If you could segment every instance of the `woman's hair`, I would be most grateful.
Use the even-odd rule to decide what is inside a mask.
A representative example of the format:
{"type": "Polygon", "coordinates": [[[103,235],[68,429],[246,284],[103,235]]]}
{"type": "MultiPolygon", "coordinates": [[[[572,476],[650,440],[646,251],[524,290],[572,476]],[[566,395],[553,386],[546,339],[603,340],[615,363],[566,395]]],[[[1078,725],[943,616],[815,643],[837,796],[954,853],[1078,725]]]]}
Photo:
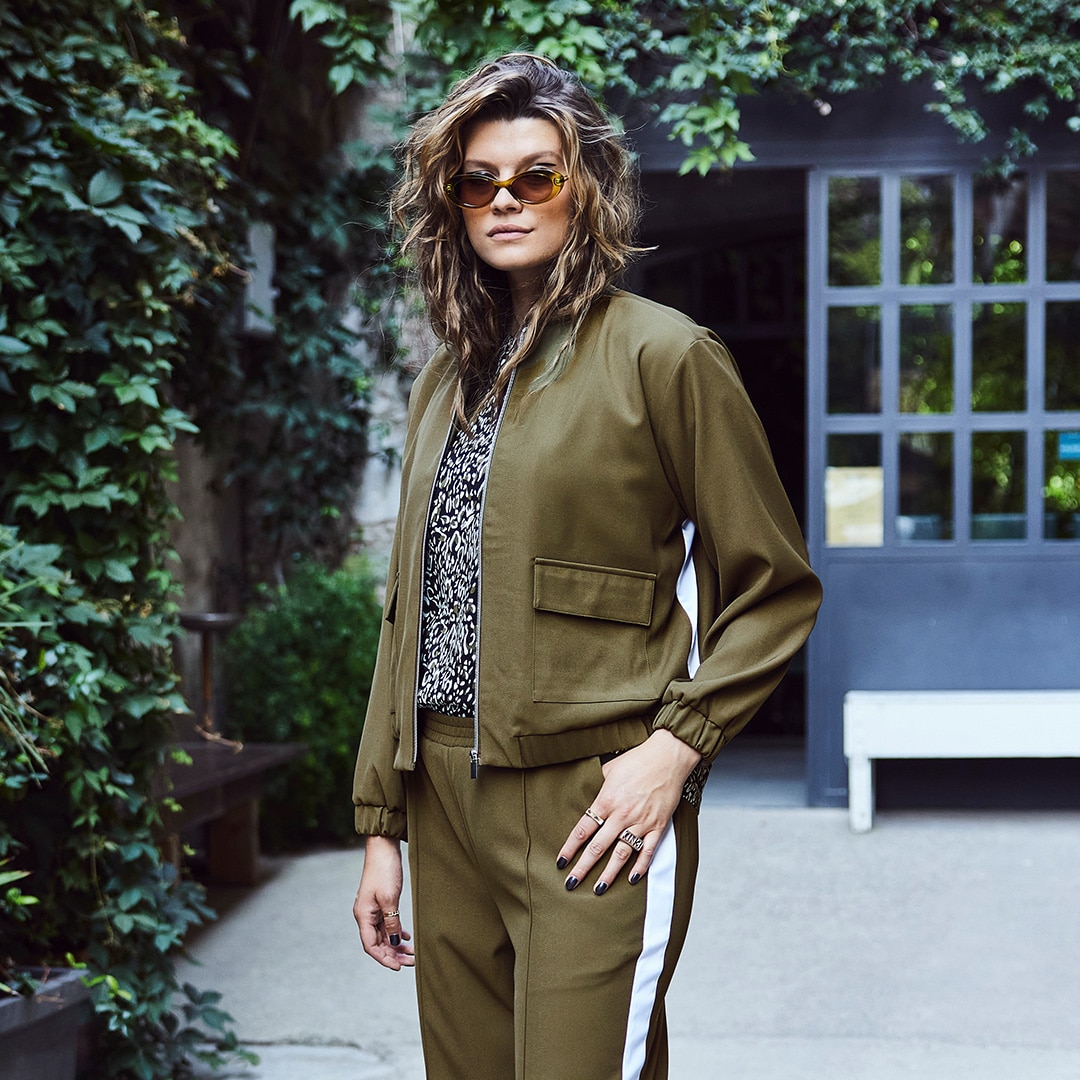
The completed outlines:
{"type": "Polygon", "coordinates": [[[417,122],[405,144],[404,178],[391,199],[392,215],[404,232],[402,250],[412,263],[433,329],[455,356],[459,370],[455,409],[463,423],[470,390],[486,389],[513,327],[508,279],[478,258],[466,235],[460,209],[448,200],[444,185],[461,170],[470,126],[478,121],[538,118],[552,122],[560,133],[568,184],[560,197],[573,200],[566,248],[546,271],[542,291],[492,389],[480,402],[468,400],[474,414],[490,395],[501,395],[513,369],[523,360],[551,320],[566,320],[571,328],[567,342],[533,385],[538,388],[553,381],[563,370],[586,313],[639,251],[632,240],[640,216],[637,172],[623,139],[599,104],[574,77],[545,58],[525,53],[510,53],[486,64],[453,86],[444,104],[417,122]]]}

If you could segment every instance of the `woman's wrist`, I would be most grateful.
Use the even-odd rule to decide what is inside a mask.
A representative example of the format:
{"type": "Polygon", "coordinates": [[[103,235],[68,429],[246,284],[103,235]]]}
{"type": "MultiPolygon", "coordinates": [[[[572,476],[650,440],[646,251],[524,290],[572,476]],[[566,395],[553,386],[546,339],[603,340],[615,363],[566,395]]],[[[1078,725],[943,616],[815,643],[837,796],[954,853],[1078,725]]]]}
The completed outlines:
{"type": "Polygon", "coordinates": [[[654,730],[650,738],[659,742],[672,756],[672,760],[681,773],[685,765],[685,776],[689,775],[702,759],[703,755],[666,728],[659,728],[654,730]]]}
{"type": "Polygon", "coordinates": [[[376,857],[381,854],[400,854],[400,840],[395,838],[376,834],[366,836],[365,845],[365,852],[367,857],[376,857]]]}

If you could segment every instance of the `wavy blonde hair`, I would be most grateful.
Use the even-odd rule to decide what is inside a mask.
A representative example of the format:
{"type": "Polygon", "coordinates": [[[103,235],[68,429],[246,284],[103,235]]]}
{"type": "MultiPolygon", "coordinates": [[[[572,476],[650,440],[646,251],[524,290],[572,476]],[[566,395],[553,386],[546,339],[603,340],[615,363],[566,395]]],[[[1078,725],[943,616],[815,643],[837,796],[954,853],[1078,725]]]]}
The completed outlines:
{"type": "Polygon", "coordinates": [[[467,427],[466,408],[474,415],[493,396],[501,396],[514,369],[524,360],[549,322],[567,321],[570,331],[566,342],[534,383],[535,390],[549,384],[565,370],[575,339],[592,304],[613,287],[618,276],[641,250],[633,244],[640,213],[637,171],[623,138],[602,108],[575,77],[543,57],[519,52],[497,58],[455,84],[442,105],[416,123],[404,146],[404,177],[391,199],[391,214],[403,233],[402,250],[414,271],[434,333],[448,346],[457,363],[456,414],[467,427]],[[560,133],[568,180],[563,196],[573,199],[567,248],[546,270],[539,302],[533,306],[523,327],[514,326],[507,276],[479,260],[468,240],[459,209],[445,196],[445,184],[461,170],[470,125],[480,120],[512,120],[537,117],[553,123],[560,133]],[[500,354],[511,335],[521,333],[487,393],[500,354]]]}

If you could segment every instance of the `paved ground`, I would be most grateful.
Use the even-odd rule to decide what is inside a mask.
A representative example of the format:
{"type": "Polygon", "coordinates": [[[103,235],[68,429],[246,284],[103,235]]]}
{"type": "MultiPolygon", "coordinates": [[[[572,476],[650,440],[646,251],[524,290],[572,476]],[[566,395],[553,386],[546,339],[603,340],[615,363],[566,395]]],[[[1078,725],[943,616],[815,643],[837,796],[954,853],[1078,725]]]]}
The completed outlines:
{"type": "MultiPolygon", "coordinates": [[[[870,834],[856,836],[848,831],[846,812],[799,807],[797,761],[774,756],[764,771],[746,760],[738,775],[714,777],[702,816],[702,864],[690,936],[668,1000],[673,1080],[719,1077],[729,1080],[1079,1080],[1080,1070],[1080,813],[882,812],[870,834]]],[[[247,1080],[423,1080],[412,974],[384,972],[362,955],[350,911],[363,857],[359,851],[326,851],[289,859],[266,860],[265,878],[256,888],[215,891],[222,918],[192,941],[192,953],[201,965],[182,974],[201,987],[222,990],[242,1036],[261,1057],[261,1065],[229,1074],[247,1080]]]]}

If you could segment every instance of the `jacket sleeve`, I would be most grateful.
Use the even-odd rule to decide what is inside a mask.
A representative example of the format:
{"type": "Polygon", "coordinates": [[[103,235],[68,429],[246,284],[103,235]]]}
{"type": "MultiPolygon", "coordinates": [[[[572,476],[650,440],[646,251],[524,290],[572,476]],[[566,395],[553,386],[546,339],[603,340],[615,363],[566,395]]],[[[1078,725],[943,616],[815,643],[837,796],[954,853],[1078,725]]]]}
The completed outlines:
{"type": "Polygon", "coordinates": [[[439,348],[417,376],[410,391],[405,440],[402,456],[401,499],[392,547],[381,633],[368,707],[354,773],[353,796],[356,832],[362,835],[382,835],[398,839],[406,839],[407,827],[404,773],[395,767],[400,726],[394,724],[397,699],[395,691],[395,620],[406,617],[405,611],[399,611],[398,599],[403,543],[403,517],[418,429],[435,389],[454,378],[454,367],[448,351],[444,346],[439,348]]]}
{"type": "Polygon", "coordinates": [[[734,363],[717,339],[704,335],[694,340],[674,364],[666,364],[667,382],[660,393],[654,429],[664,469],[686,513],[696,526],[697,557],[707,559],[712,574],[699,574],[699,585],[709,577],[717,595],[701,597],[704,625],[699,625],[701,662],[693,678],[674,679],[667,688],[653,726],[670,730],[709,760],[745,725],[780,681],[791,660],[813,629],[822,588],[810,567],[797,521],[778,477],[764,431],[744,389],[734,363]]]}
{"type": "Polygon", "coordinates": [[[402,839],[406,836],[406,807],[403,774],[393,767],[397,741],[393,732],[392,657],[398,574],[398,541],[395,533],[378,649],[369,702],[354,773],[353,796],[356,832],[363,835],[376,834],[402,839]]]}

